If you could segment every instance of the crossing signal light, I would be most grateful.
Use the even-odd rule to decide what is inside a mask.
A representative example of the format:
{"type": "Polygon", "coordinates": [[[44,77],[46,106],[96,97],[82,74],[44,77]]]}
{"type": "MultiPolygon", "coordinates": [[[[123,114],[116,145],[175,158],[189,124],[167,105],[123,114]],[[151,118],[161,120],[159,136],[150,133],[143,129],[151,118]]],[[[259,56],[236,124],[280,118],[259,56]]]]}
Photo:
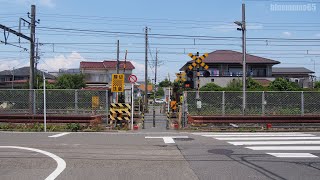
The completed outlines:
{"type": "Polygon", "coordinates": [[[187,77],[192,78],[193,78],[193,71],[187,71],[187,77]]]}

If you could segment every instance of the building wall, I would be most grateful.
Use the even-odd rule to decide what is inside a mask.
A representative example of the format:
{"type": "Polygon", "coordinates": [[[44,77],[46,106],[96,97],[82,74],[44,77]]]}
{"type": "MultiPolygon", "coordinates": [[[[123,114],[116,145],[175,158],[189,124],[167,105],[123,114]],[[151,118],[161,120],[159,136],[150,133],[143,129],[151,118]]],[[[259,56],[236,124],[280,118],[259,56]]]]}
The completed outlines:
{"type": "MultiPolygon", "coordinates": [[[[221,87],[227,87],[228,83],[232,81],[233,79],[237,79],[242,80],[242,77],[200,77],[200,88],[208,83],[214,83],[221,87]]],[[[264,79],[271,81],[275,80],[275,78],[273,77],[268,77],[266,78],[262,78],[264,79]]],[[[257,78],[257,79],[261,79],[261,78],[257,78]]],[[[195,86],[193,87],[196,87],[196,83],[195,86]]],[[[253,79],[255,79],[254,77],[253,79]]]]}
{"type": "MultiPolygon", "coordinates": [[[[116,74],[116,70],[97,69],[81,69],[81,71],[85,76],[85,78],[86,82],[95,83],[111,83],[112,78],[112,74],[116,74]]],[[[128,78],[132,73],[132,70],[126,70],[125,75],[125,83],[129,83],[128,78]]],[[[122,72],[120,71],[119,73],[123,73],[123,70],[122,72]]]]}

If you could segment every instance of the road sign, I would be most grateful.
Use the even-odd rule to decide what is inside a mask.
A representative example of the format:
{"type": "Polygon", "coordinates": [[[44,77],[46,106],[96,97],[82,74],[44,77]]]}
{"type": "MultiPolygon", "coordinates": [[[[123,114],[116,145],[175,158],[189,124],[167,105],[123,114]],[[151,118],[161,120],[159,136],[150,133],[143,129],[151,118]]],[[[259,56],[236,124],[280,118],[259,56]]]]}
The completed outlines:
{"type": "Polygon", "coordinates": [[[204,68],[206,70],[210,67],[203,62],[203,61],[207,56],[208,58],[208,53],[206,53],[203,55],[199,57],[196,56],[191,53],[189,53],[188,56],[189,56],[193,59],[193,63],[192,61],[191,65],[188,66],[189,70],[191,70],[195,67],[198,66],[198,67],[200,66],[204,68]]]}
{"type": "Polygon", "coordinates": [[[128,80],[132,83],[138,82],[137,81],[137,77],[136,76],[132,74],[132,75],[129,76],[128,80]]]}
{"type": "Polygon", "coordinates": [[[112,85],[111,92],[124,92],[124,76],[125,78],[124,74],[112,74],[112,85]]]}
{"type": "Polygon", "coordinates": [[[176,73],[177,78],[175,80],[176,82],[181,81],[182,82],[186,81],[186,77],[185,79],[186,73],[184,72],[179,72],[181,73],[176,73]]]}
{"type": "Polygon", "coordinates": [[[92,108],[98,108],[99,106],[99,96],[92,96],[92,108]]]}

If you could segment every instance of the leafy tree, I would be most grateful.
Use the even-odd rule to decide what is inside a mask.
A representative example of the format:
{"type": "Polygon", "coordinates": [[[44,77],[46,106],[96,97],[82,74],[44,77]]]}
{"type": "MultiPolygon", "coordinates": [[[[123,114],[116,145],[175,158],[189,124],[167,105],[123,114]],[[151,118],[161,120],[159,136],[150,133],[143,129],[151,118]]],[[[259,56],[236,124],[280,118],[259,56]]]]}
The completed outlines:
{"type": "Polygon", "coordinates": [[[296,91],[301,90],[301,89],[297,83],[291,82],[283,78],[277,78],[277,79],[270,83],[269,88],[270,90],[279,91],[296,91]]]}
{"type": "Polygon", "coordinates": [[[314,88],[320,89],[320,81],[316,81],[315,84],[314,88]]]}
{"type": "Polygon", "coordinates": [[[262,90],[263,88],[263,86],[259,83],[251,78],[248,78],[247,81],[247,88],[251,90],[262,90]]]}
{"type": "Polygon", "coordinates": [[[207,83],[207,84],[203,86],[198,90],[203,91],[221,91],[222,89],[222,88],[214,83],[207,83]]]}
{"type": "Polygon", "coordinates": [[[56,86],[57,89],[79,89],[85,87],[85,76],[82,74],[77,74],[73,75],[69,74],[64,74],[57,79],[56,86]]]}
{"type": "Polygon", "coordinates": [[[162,81],[159,83],[159,87],[167,87],[172,86],[172,82],[170,81],[166,78],[166,79],[162,81]]]}
{"type": "Polygon", "coordinates": [[[158,87],[158,91],[156,93],[156,97],[163,97],[164,95],[164,91],[162,87],[158,87]]]}

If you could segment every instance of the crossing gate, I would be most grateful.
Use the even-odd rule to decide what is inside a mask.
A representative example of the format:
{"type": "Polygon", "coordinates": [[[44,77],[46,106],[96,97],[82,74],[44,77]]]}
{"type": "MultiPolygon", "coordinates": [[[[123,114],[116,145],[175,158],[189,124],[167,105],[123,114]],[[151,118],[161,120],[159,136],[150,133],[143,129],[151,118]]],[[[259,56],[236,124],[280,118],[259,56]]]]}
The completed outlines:
{"type": "Polygon", "coordinates": [[[117,124],[118,122],[123,123],[128,123],[131,119],[131,104],[125,103],[111,103],[110,108],[109,114],[110,124],[117,124]]]}

